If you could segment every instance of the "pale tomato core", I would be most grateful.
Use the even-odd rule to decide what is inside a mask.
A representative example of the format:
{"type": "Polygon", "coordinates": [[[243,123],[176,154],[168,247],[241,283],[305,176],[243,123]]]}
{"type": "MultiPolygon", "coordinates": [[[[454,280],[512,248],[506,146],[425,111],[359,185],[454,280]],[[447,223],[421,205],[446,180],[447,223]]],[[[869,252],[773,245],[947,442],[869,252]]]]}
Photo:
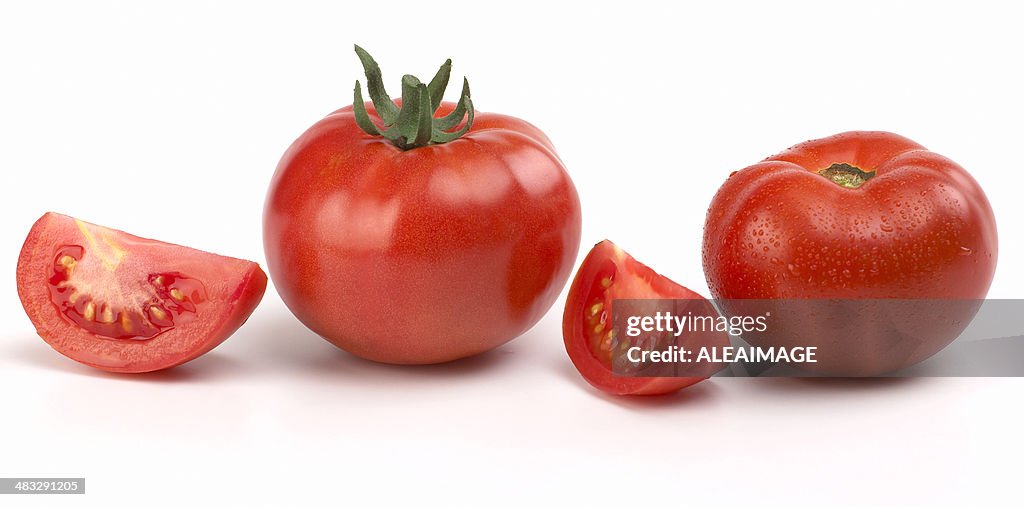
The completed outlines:
{"type": "Polygon", "coordinates": [[[52,270],[48,283],[50,299],[64,318],[81,328],[103,338],[116,339],[147,340],[173,328],[178,321],[192,317],[197,312],[197,307],[208,300],[205,287],[200,281],[178,272],[142,273],[126,281],[115,275],[127,250],[111,236],[99,231],[90,231],[89,224],[80,221],[80,227],[85,233],[86,245],[69,244],[58,247],[53,257],[52,270]]]}

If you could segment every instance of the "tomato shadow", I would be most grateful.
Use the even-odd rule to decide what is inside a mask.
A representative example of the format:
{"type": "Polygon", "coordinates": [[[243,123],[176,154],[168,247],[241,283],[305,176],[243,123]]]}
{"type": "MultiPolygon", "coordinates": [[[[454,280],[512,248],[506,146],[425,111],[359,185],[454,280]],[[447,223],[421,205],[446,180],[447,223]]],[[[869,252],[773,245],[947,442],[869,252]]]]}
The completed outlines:
{"type": "Polygon", "coordinates": [[[646,412],[657,411],[670,411],[684,408],[688,410],[711,407],[718,404],[718,394],[721,388],[708,379],[675,392],[658,395],[640,396],[622,396],[605,393],[590,385],[579,373],[567,358],[562,358],[554,367],[560,377],[574,384],[592,398],[630,410],[646,412]]]}
{"type": "Polygon", "coordinates": [[[916,388],[927,382],[927,378],[919,377],[770,377],[750,378],[747,381],[750,389],[761,391],[770,391],[784,395],[796,395],[819,394],[829,396],[837,394],[878,393],[884,392],[889,393],[895,391],[916,388]]]}
{"type": "Polygon", "coordinates": [[[131,374],[107,372],[78,363],[71,359],[63,356],[38,339],[32,340],[18,338],[16,343],[9,344],[5,351],[6,356],[20,364],[39,369],[65,374],[96,378],[102,378],[120,381],[160,383],[176,383],[213,381],[225,377],[236,376],[245,369],[240,361],[214,351],[187,363],[170,369],[152,372],[131,374]]]}
{"type": "Polygon", "coordinates": [[[266,367],[298,374],[343,378],[349,376],[353,381],[386,385],[391,382],[408,388],[410,382],[442,382],[446,379],[480,377],[499,371],[510,362],[510,357],[515,355],[505,346],[477,355],[449,362],[429,365],[393,365],[366,360],[339,349],[308,329],[290,314],[277,313],[260,319],[249,334],[236,343],[247,350],[238,352],[250,355],[254,362],[269,363],[266,367]]]}
{"type": "Polygon", "coordinates": [[[500,348],[469,357],[443,363],[423,365],[395,365],[375,362],[361,358],[340,350],[332,351],[311,364],[315,370],[326,373],[376,377],[376,379],[415,380],[422,381],[432,379],[463,378],[482,375],[495,372],[510,354],[500,348]]]}
{"type": "Polygon", "coordinates": [[[271,369],[290,368],[290,365],[301,364],[322,355],[334,348],[321,338],[307,329],[290,314],[284,313],[257,313],[238,331],[236,336],[227,341],[222,347],[226,350],[271,369]]]}

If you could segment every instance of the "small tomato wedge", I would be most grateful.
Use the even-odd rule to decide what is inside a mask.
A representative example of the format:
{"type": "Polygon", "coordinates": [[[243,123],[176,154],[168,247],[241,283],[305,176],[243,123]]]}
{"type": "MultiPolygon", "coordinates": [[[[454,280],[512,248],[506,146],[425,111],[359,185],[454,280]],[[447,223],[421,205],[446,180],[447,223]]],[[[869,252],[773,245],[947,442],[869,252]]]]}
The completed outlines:
{"type": "Polygon", "coordinates": [[[611,343],[611,314],[612,302],[617,299],[705,299],[698,294],[658,274],[626,253],[610,241],[606,240],[595,245],[581,265],[570,288],[563,317],[563,339],[570,359],[584,378],[595,387],[605,392],[618,395],[653,395],[671,393],[699,382],[708,377],[631,377],[615,375],[612,370],[611,343]]]}
{"type": "Polygon", "coordinates": [[[34,224],[22,248],[17,269],[17,287],[22,304],[40,336],[58,352],[81,363],[109,372],[140,373],[166,369],[199,357],[221,343],[243,324],[261,300],[268,278],[256,263],[135,236],[56,213],[47,213],[34,224]]]}

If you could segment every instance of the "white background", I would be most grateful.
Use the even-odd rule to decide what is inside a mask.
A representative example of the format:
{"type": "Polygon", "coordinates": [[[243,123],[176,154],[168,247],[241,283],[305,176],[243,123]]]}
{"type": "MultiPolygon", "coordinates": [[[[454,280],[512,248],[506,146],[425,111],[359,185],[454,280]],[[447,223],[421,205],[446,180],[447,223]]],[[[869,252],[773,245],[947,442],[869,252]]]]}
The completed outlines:
{"type": "Polygon", "coordinates": [[[290,142],[321,116],[350,102],[353,82],[362,75],[351,46],[357,41],[376,57],[395,96],[402,72],[429,78],[446,56],[454,58],[454,80],[468,74],[478,108],[524,117],[550,134],[577,185],[584,209],[583,256],[591,244],[608,237],[664,275],[707,295],[700,259],[701,226],[712,195],[728,174],[798,142],[858,128],[899,132],[963,164],[984,187],[1000,221],[1000,262],[990,297],[1020,298],[1024,249],[1019,229],[1024,111],[1021,12],[1012,4],[863,2],[794,4],[701,2],[700,8],[641,1],[564,6],[552,1],[449,4],[392,2],[323,6],[165,3],[161,6],[28,2],[0,6],[0,265],[8,269],[0,300],[0,476],[86,476],[86,497],[4,497],[0,503],[34,505],[224,505],[404,504],[577,503],[726,505],[1017,504],[1024,382],[1020,379],[935,379],[814,382],[784,379],[716,379],[660,399],[611,399],[586,386],[567,359],[560,334],[561,300],[534,330],[490,354],[443,366],[407,368],[371,364],[336,350],[292,319],[272,287],[248,324],[216,351],[179,369],[143,377],[110,376],[66,360],[36,336],[17,299],[13,275],[19,248],[32,222],[49,209],[137,234],[262,262],[261,215],[265,190],[278,159],[290,142]]]}

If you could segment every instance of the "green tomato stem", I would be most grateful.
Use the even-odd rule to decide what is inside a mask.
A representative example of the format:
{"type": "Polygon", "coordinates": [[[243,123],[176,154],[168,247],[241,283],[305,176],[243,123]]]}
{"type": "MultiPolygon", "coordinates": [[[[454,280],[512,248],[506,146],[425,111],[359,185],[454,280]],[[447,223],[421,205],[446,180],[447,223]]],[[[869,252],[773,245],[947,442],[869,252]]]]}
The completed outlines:
{"type": "Polygon", "coordinates": [[[380,68],[370,55],[356,44],[355,50],[363,66],[367,84],[367,91],[383,126],[377,125],[368,114],[359,81],[355,85],[353,97],[353,110],[357,125],[369,135],[384,137],[403,150],[453,141],[468,132],[474,120],[474,112],[468,81],[464,78],[460,99],[452,112],[441,118],[433,117],[442,102],[444,92],[449,82],[451,70],[451,59],[445,61],[428,84],[411,75],[405,75],[402,79],[402,102],[400,107],[390,98],[385,89],[380,68]],[[461,128],[453,130],[461,124],[461,128]]]}

